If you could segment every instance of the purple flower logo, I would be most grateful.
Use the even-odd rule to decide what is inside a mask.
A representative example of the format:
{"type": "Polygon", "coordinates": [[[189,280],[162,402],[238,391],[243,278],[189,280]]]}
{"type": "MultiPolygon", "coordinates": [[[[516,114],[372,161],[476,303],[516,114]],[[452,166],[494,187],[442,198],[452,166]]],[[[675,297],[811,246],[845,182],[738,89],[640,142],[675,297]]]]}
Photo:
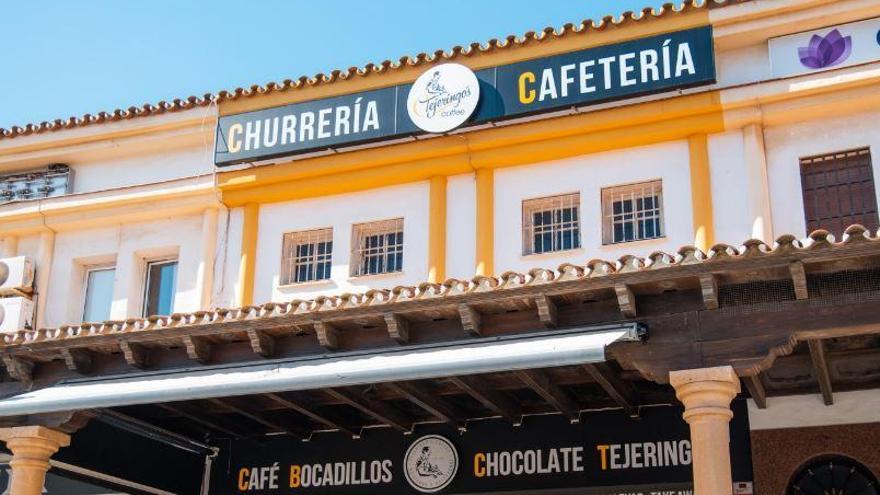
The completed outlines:
{"type": "Polygon", "coordinates": [[[817,35],[813,35],[807,47],[798,48],[798,51],[801,63],[806,67],[814,69],[820,69],[837,65],[847,60],[851,53],[852,47],[852,43],[851,36],[842,36],[838,29],[834,29],[824,37],[817,35]]]}

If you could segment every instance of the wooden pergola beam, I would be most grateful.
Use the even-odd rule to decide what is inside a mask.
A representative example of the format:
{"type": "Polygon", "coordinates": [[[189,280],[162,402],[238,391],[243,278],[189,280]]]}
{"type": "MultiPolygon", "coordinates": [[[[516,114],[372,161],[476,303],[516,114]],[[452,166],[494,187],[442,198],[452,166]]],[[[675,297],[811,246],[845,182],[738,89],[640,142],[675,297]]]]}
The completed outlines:
{"type": "Polygon", "coordinates": [[[385,384],[386,387],[405,397],[409,401],[441,420],[461,428],[466,426],[466,417],[452,405],[437,395],[433,394],[422,385],[412,382],[393,382],[385,384]]]}
{"type": "Polygon", "coordinates": [[[825,405],[831,405],[834,403],[833,392],[823,340],[807,340],[811,359],[813,372],[818,384],[825,405]]]}
{"type": "Polygon", "coordinates": [[[339,421],[331,419],[327,415],[318,413],[315,409],[304,406],[302,403],[293,401],[274,393],[263,394],[267,398],[285,407],[309,418],[332,429],[335,429],[355,437],[360,435],[341,425],[339,421]]]}
{"type": "Polygon", "coordinates": [[[515,425],[521,424],[523,412],[521,406],[516,402],[501,392],[489,386],[486,382],[471,376],[450,377],[449,380],[488,409],[508,420],[515,425]]]}
{"type": "Polygon", "coordinates": [[[392,406],[377,400],[370,398],[359,392],[349,389],[336,388],[334,389],[323,389],[326,393],[335,399],[352,407],[373,418],[402,432],[407,432],[411,431],[414,421],[405,414],[392,406]]]}
{"type": "Polygon", "coordinates": [[[609,367],[607,363],[592,363],[583,365],[584,369],[603,390],[631,417],[639,417],[637,397],[634,389],[630,384],[625,382],[609,367]]]}
{"type": "Polygon", "coordinates": [[[517,377],[550,404],[558,411],[565,415],[570,421],[575,422],[579,420],[579,407],[567,392],[551,381],[547,374],[539,370],[520,370],[515,372],[517,377]]]}

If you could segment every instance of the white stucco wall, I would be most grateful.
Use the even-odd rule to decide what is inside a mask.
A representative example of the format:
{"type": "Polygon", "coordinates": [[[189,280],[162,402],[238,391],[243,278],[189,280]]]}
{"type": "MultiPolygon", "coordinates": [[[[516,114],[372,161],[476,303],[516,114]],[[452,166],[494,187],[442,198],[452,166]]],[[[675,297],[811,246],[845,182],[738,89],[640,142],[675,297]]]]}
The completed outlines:
{"type": "Polygon", "coordinates": [[[684,140],[584,156],[533,165],[497,170],[495,174],[495,271],[500,274],[507,270],[524,271],[537,267],[554,268],[564,262],[584,264],[595,257],[613,261],[625,254],[647,255],[659,249],[674,254],[680,246],[693,243],[688,143],[684,140]],[[655,180],[662,179],[664,215],[664,238],[609,245],[602,245],[601,189],[605,187],[655,180]],[[522,256],[522,200],[569,193],[580,191],[581,197],[581,248],[563,252],[522,256]]]}
{"type": "Polygon", "coordinates": [[[116,270],[111,319],[121,319],[140,316],[142,306],[144,275],[147,261],[167,257],[176,257],[179,263],[178,267],[174,308],[174,312],[189,312],[199,310],[200,296],[198,274],[201,261],[201,216],[187,216],[125,225],[57,233],[46,308],[46,326],[52,327],[81,322],[84,297],[86,268],[96,265],[116,265],[116,270]]]}
{"type": "Polygon", "coordinates": [[[392,288],[398,285],[415,285],[427,279],[428,218],[429,206],[429,182],[420,182],[348,194],[262,205],[260,211],[257,256],[255,274],[254,303],[310,298],[323,294],[339,294],[349,292],[363,292],[371,288],[392,288]],[[404,218],[404,245],[403,272],[359,277],[350,277],[350,265],[352,224],[385,220],[404,218]],[[333,227],[333,244],[331,280],[279,287],[283,233],[325,228],[333,227]]]}
{"type": "Polygon", "coordinates": [[[880,112],[874,111],[859,114],[816,120],[764,129],[774,230],[778,233],[789,233],[800,236],[807,235],[804,211],[799,158],[841,151],[868,146],[871,150],[875,183],[880,177],[880,129],[877,124],[880,119],[880,112]]]}
{"type": "Polygon", "coordinates": [[[716,66],[718,84],[721,88],[770,79],[772,75],[768,46],[765,42],[757,44],[739,47],[722,51],[716,51],[716,66]]]}
{"type": "Polygon", "coordinates": [[[447,206],[446,278],[469,279],[475,275],[476,217],[476,191],[474,174],[465,174],[457,176],[449,177],[447,185],[447,206]]]}
{"type": "Polygon", "coordinates": [[[814,394],[767,398],[767,409],[759,409],[752,399],[748,399],[749,421],[751,430],[801,427],[867,423],[880,421],[880,390],[872,390],[841,392],[834,392],[834,404],[829,406],[824,405],[821,394],[814,394]]]}
{"type": "Polygon", "coordinates": [[[725,243],[737,246],[744,241],[752,237],[752,223],[747,206],[747,195],[743,193],[749,186],[745,161],[743,135],[742,130],[738,129],[733,131],[710,135],[708,140],[709,146],[711,188],[714,212],[713,217],[716,243],[725,243]]]}

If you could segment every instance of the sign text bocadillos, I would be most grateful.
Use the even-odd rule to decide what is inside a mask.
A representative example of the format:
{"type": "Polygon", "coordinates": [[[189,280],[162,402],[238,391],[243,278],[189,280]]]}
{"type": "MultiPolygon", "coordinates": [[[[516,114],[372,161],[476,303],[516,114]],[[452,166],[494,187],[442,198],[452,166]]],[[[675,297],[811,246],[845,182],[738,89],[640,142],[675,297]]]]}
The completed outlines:
{"type": "MultiPolygon", "coordinates": [[[[342,434],[321,434],[308,442],[276,437],[260,448],[241,440],[224,451],[229,457],[216,461],[211,493],[226,494],[304,494],[327,495],[351,493],[385,495],[429,493],[479,493],[570,488],[593,489],[595,494],[652,493],[671,495],[691,494],[692,488],[692,455],[688,426],[681,418],[681,408],[662,406],[643,409],[641,419],[633,420],[619,411],[585,413],[578,425],[561,416],[526,417],[523,426],[515,427],[498,419],[470,423],[465,433],[442,425],[423,425],[407,436],[389,429],[366,430],[362,438],[354,440],[342,434]]],[[[752,479],[747,415],[744,402],[737,400],[731,428],[731,446],[734,481],[749,487],[752,479]]]]}

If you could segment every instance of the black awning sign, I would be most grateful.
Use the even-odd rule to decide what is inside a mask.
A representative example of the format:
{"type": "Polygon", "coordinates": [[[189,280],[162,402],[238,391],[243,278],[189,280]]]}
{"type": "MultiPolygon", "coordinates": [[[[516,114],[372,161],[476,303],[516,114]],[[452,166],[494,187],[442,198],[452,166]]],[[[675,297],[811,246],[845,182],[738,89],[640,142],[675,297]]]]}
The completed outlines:
{"type": "MultiPolygon", "coordinates": [[[[431,493],[454,494],[556,489],[591,489],[590,493],[612,494],[637,493],[690,494],[692,487],[692,453],[688,426],[681,418],[681,409],[673,407],[644,408],[641,419],[633,420],[618,411],[584,414],[580,424],[571,424],[562,416],[529,416],[520,428],[498,420],[473,422],[464,433],[442,425],[422,425],[411,436],[384,429],[365,431],[361,439],[353,440],[341,434],[321,434],[308,443],[277,437],[261,448],[243,441],[233,441],[216,462],[211,492],[221,494],[304,494],[327,495],[353,493],[383,495],[431,493]]],[[[734,419],[731,424],[731,455],[734,481],[750,486],[752,479],[747,413],[744,402],[735,403],[734,419]]]]}

